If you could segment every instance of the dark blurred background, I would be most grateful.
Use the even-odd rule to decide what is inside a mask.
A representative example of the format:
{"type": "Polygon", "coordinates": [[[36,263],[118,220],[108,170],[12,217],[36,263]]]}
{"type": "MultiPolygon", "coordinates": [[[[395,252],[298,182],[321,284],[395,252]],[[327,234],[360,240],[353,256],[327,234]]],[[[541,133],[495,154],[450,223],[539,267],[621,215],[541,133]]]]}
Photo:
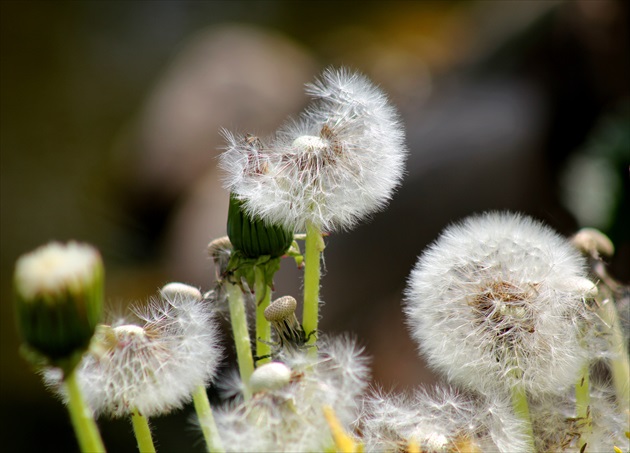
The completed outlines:
{"type": "MultiPolygon", "coordinates": [[[[108,301],[115,307],[146,298],[168,281],[180,280],[209,290],[214,270],[205,253],[208,241],[225,233],[226,198],[215,163],[222,144],[220,127],[263,135],[272,132],[289,115],[296,115],[307,101],[302,87],[326,66],[342,64],[364,72],[385,90],[399,109],[407,130],[410,153],[406,178],[388,209],[349,233],[335,233],[327,239],[321,329],[330,333],[353,332],[372,357],[374,382],[387,388],[406,389],[437,380],[423,364],[406,332],[400,306],[405,280],[419,253],[448,224],[474,212],[497,209],[520,211],[543,220],[567,236],[583,225],[600,228],[613,238],[618,251],[610,266],[620,280],[630,281],[629,201],[630,125],[629,2],[623,0],[374,2],[324,1],[0,1],[1,35],[0,107],[1,193],[0,303],[1,323],[0,423],[3,451],[77,451],[66,410],[44,387],[17,353],[19,342],[12,322],[11,279],[16,257],[48,241],[76,239],[96,245],[106,261],[108,301]]],[[[190,422],[191,407],[153,421],[159,451],[202,451],[203,443],[190,422]]],[[[105,443],[112,452],[136,450],[128,421],[101,421],[105,443]]],[[[300,295],[299,273],[286,261],[278,279],[276,295],[300,295]]]]}

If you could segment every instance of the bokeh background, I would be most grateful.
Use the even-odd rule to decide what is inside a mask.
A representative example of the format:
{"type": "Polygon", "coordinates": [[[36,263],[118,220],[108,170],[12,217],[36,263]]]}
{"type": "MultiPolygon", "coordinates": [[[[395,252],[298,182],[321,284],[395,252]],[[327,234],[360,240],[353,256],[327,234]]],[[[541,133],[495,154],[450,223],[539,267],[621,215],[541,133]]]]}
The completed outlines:
{"type": "MultiPolygon", "coordinates": [[[[567,236],[583,225],[601,228],[616,242],[617,253],[610,266],[621,281],[630,281],[630,214],[629,4],[625,0],[527,1],[123,1],[4,1],[0,2],[1,240],[0,425],[3,451],[77,451],[65,408],[47,391],[18,354],[19,341],[13,325],[10,282],[16,257],[50,240],[79,239],[100,248],[107,266],[107,299],[114,308],[147,298],[168,281],[180,280],[209,290],[213,282],[213,268],[205,252],[208,241],[224,234],[227,199],[216,164],[222,144],[219,128],[266,135],[306,105],[303,85],[329,65],[345,65],[363,72],[380,85],[398,107],[408,134],[409,162],[404,182],[388,208],[351,232],[333,234],[327,239],[321,329],[330,333],[353,332],[372,358],[374,384],[404,390],[439,379],[424,367],[407,332],[399,309],[406,278],[418,254],[448,224],[476,211],[503,209],[523,212],[545,221],[567,236]]],[[[203,443],[190,422],[189,408],[153,421],[159,451],[202,451],[203,443]]],[[[100,421],[110,451],[136,450],[128,421],[100,421]]],[[[278,295],[300,295],[299,273],[287,260],[278,279],[278,295]]],[[[227,358],[223,373],[233,367],[227,358]]]]}

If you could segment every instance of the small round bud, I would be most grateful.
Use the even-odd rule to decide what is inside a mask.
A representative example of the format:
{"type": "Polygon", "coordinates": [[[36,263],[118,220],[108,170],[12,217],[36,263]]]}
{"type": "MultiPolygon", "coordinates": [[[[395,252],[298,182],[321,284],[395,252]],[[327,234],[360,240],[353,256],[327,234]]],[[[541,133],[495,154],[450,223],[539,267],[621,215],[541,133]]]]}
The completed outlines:
{"type": "Polygon", "coordinates": [[[178,297],[183,297],[194,300],[198,301],[202,301],[202,295],[198,288],[182,283],[176,282],[171,282],[164,286],[160,291],[161,296],[165,299],[175,299],[178,297]]]}
{"type": "Polygon", "coordinates": [[[598,230],[593,228],[583,228],[571,238],[573,245],[581,251],[594,257],[598,257],[600,254],[606,256],[612,256],[614,253],[614,246],[612,242],[608,237],[598,230]]]}
{"type": "Polygon", "coordinates": [[[100,254],[90,245],[71,242],[64,244],[53,242],[23,256],[17,260],[14,277],[16,310],[18,326],[26,345],[45,357],[53,363],[60,366],[60,361],[65,361],[82,352],[87,348],[102,314],[104,270],[100,254]]]}
{"type": "Polygon", "coordinates": [[[279,322],[291,317],[295,312],[297,305],[296,299],[291,296],[285,296],[276,300],[267,307],[264,311],[264,316],[267,321],[272,322],[279,322]]]}
{"type": "Polygon", "coordinates": [[[270,362],[259,367],[254,371],[250,379],[250,386],[253,393],[280,389],[290,382],[291,378],[291,368],[280,362],[270,362]]]}

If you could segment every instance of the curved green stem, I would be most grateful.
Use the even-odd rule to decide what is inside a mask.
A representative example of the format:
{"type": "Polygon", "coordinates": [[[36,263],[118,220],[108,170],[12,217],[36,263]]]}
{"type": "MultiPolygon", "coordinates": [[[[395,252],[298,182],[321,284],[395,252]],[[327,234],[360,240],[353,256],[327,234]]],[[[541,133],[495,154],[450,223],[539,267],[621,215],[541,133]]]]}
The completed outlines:
{"type": "Polygon", "coordinates": [[[199,385],[193,393],[193,399],[194,405],[204,437],[206,444],[207,451],[209,452],[223,453],[224,451],[218,430],[216,426],[211,408],[205,388],[203,385],[199,385]]]}
{"type": "Polygon", "coordinates": [[[576,416],[580,421],[580,432],[579,447],[582,448],[588,441],[588,439],[592,431],[592,424],[590,412],[590,386],[589,365],[585,364],[581,371],[580,376],[575,388],[576,404],[576,416]]]}
{"type": "Polygon", "coordinates": [[[230,316],[239,367],[240,376],[244,386],[243,392],[246,399],[251,398],[251,391],[249,387],[249,381],[254,369],[250,338],[247,321],[243,296],[240,288],[236,285],[226,282],[228,293],[228,297],[230,316]]]}
{"type": "Polygon", "coordinates": [[[143,415],[135,408],[132,411],[131,416],[134,433],[137,441],[139,452],[143,453],[147,452],[152,453],[156,452],[147,418],[143,415]]]}
{"type": "MultiPolygon", "coordinates": [[[[307,344],[314,345],[317,339],[317,334],[319,314],[319,300],[320,278],[321,274],[320,267],[321,254],[324,249],[324,243],[320,229],[315,225],[310,222],[307,226],[305,249],[305,267],[304,286],[303,309],[303,329],[307,336],[309,336],[307,344]]],[[[316,354],[316,348],[311,348],[311,353],[316,354]]]]}
{"type": "Polygon", "coordinates": [[[94,420],[92,411],[88,406],[85,401],[80,390],[77,379],[76,370],[73,370],[67,377],[65,381],[68,397],[68,408],[73,426],[82,452],[104,452],[105,450],[98,428],[94,420]]]}
{"type": "Polygon", "coordinates": [[[514,386],[511,391],[513,409],[516,416],[520,419],[524,434],[527,436],[528,446],[528,451],[535,452],[534,436],[531,421],[527,396],[525,390],[520,386],[514,386]]]}
{"type": "Polygon", "coordinates": [[[610,363],[611,374],[617,397],[619,406],[623,408],[630,408],[630,359],[621,326],[614,299],[611,298],[601,303],[599,314],[604,323],[609,326],[610,330],[609,342],[613,357],[610,363]]]}
{"type": "MultiPolygon", "coordinates": [[[[255,270],[255,295],[257,304],[256,311],[256,356],[259,357],[269,356],[271,352],[270,344],[271,340],[271,326],[264,316],[264,310],[269,306],[271,298],[271,289],[266,284],[264,271],[258,265],[255,270]]],[[[262,364],[271,360],[268,357],[264,359],[260,359],[258,363],[262,364]]]]}

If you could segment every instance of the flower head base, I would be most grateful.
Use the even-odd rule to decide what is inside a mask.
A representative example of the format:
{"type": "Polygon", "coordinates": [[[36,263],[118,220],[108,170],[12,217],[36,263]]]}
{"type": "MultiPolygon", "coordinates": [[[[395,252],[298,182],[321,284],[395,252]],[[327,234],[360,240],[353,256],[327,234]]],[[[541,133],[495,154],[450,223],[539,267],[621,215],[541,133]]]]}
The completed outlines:
{"type": "Polygon", "coordinates": [[[147,307],[137,306],[133,308],[142,325],[120,321],[114,326],[104,325],[99,327],[92,347],[77,369],[79,381],[88,402],[97,414],[105,413],[113,417],[125,416],[136,410],[146,417],[163,414],[180,407],[191,399],[192,392],[200,385],[207,384],[213,377],[220,359],[220,349],[217,344],[217,334],[212,314],[202,301],[198,290],[181,284],[170,284],[161,290],[162,298],[151,300],[147,307]]]}
{"type": "Polygon", "coordinates": [[[403,132],[395,109],[389,104],[385,95],[364,76],[344,70],[328,69],[316,83],[307,86],[307,91],[315,100],[297,121],[289,122],[270,139],[265,141],[249,136],[236,136],[226,132],[227,146],[220,163],[227,173],[226,186],[243,204],[244,208],[252,217],[259,218],[273,225],[281,225],[289,230],[305,231],[308,223],[316,225],[320,230],[349,229],[359,221],[384,207],[401,180],[406,154],[403,132]]]}
{"type": "Polygon", "coordinates": [[[102,313],[104,273],[101,258],[98,252],[91,246],[74,242],[63,244],[53,242],[21,257],[16,264],[15,275],[15,292],[16,310],[19,329],[28,347],[34,350],[37,356],[42,356],[51,364],[63,367],[67,371],[75,365],[78,358],[88,346],[102,313]]]}
{"type": "Polygon", "coordinates": [[[584,260],[568,242],[540,223],[519,215],[491,213],[470,218],[445,230],[437,241],[422,254],[410,276],[405,309],[413,336],[430,363],[454,381],[486,393],[522,384],[529,392],[552,391],[571,385],[587,355],[580,343],[581,331],[585,310],[584,299],[593,294],[593,284],[586,279],[584,260]]]}

